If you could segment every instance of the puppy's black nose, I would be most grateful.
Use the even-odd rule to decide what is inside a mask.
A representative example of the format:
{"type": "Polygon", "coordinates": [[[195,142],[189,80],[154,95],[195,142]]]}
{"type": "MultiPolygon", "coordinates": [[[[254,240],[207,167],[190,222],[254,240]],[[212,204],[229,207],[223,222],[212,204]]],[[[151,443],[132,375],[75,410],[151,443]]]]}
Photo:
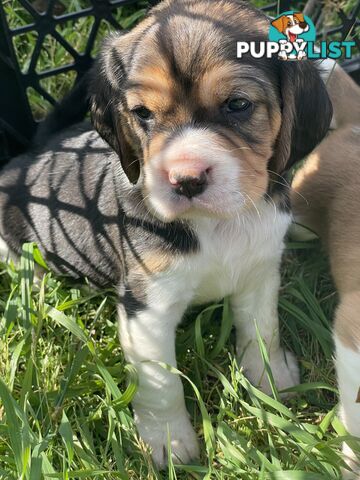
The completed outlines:
{"type": "Polygon", "coordinates": [[[201,194],[206,188],[207,184],[207,176],[206,172],[202,172],[197,176],[191,176],[177,177],[176,180],[175,190],[178,194],[186,197],[190,199],[196,196],[201,194]]]}
{"type": "Polygon", "coordinates": [[[300,22],[299,25],[302,29],[305,29],[307,27],[307,23],[305,22],[300,22]]]}

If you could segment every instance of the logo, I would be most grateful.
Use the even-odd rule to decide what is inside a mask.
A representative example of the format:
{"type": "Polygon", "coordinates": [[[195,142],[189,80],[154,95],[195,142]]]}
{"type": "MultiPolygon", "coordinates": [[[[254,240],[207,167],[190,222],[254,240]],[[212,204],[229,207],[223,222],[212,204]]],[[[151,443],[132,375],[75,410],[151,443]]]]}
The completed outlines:
{"type": "Polygon", "coordinates": [[[307,57],[307,52],[306,50],[309,42],[314,43],[316,38],[316,30],[314,25],[310,18],[301,13],[293,12],[286,12],[274,20],[272,20],[269,32],[269,41],[280,44],[278,56],[284,60],[301,60],[307,57]]]}
{"type": "Polygon", "coordinates": [[[237,57],[241,59],[244,54],[249,54],[254,58],[261,58],[265,57],[270,58],[276,54],[280,60],[324,59],[328,58],[335,59],[342,57],[347,59],[351,58],[352,50],[355,46],[355,41],[334,41],[330,42],[322,41],[315,47],[316,33],[316,29],[311,19],[307,16],[300,12],[291,11],[287,11],[275,18],[271,23],[269,31],[269,41],[265,42],[237,42],[237,57]]]}

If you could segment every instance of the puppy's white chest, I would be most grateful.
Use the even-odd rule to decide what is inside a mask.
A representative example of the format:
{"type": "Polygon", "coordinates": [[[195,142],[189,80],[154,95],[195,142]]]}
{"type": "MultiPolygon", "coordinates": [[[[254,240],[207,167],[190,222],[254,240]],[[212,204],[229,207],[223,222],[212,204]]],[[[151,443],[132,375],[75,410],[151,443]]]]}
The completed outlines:
{"type": "Polygon", "coordinates": [[[274,206],[264,203],[259,206],[257,211],[248,211],[243,213],[235,219],[221,221],[207,218],[203,218],[197,222],[195,227],[201,248],[197,253],[181,258],[172,268],[153,279],[150,289],[150,303],[166,306],[181,304],[199,304],[217,300],[234,293],[248,289],[255,289],[269,263],[279,262],[283,248],[283,240],[291,220],[289,213],[276,211],[274,206]]]}
{"type": "Polygon", "coordinates": [[[287,213],[276,211],[273,206],[263,203],[256,212],[252,211],[247,212],[232,221],[226,221],[215,223],[211,220],[207,219],[199,226],[198,231],[201,246],[198,258],[194,259],[193,269],[198,281],[195,289],[193,301],[199,303],[215,300],[243,289],[261,274],[267,263],[273,259],[279,259],[283,248],[283,239],[290,222],[290,217],[287,213]]]}

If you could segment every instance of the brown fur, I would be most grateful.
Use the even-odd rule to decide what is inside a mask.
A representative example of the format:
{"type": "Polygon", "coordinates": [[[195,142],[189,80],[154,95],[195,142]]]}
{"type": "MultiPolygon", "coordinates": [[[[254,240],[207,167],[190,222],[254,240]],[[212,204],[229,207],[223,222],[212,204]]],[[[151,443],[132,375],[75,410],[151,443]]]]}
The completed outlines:
{"type": "MultiPolygon", "coordinates": [[[[360,200],[359,196],[360,174],[359,162],[360,158],[360,88],[337,65],[331,73],[326,85],[334,108],[333,127],[339,129],[329,133],[329,135],[306,161],[304,166],[297,172],[293,182],[292,204],[296,220],[306,225],[319,234],[329,254],[331,269],[339,295],[339,304],[335,313],[334,332],[337,360],[336,364],[339,383],[341,409],[344,424],[349,433],[359,436],[357,415],[351,413],[350,407],[353,397],[356,403],[360,403],[360,391],[356,384],[349,400],[346,390],[353,387],[353,378],[348,378],[350,370],[345,375],[343,369],[348,357],[341,355],[340,346],[358,353],[360,348],[360,200]]],[[[343,478],[358,478],[359,464],[355,452],[345,443],[343,447],[344,459],[354,473],[344,472],[343,478]]]]}
{"type": "Polygon", "coordinates": [[[338,128],[351,124],[355,125],[360,123],[360,88],[350,76],[346,74],[344,70],[337,65],[331,73],[326,83],[326,86],[333,105],[335,127],[338,128]]]}
{"type": "Polygon", "coordinates": [[[341,300],[336,312],[334,329],[337,336],[343,344],[357,352],[360,345],[360,290],[349,292],[340,295],[341,300]]]}
{"type": "Polygon", "coordinates": [[[150,250],[142,253],[141,259],[135,259],[135,257],[131,263],[132,267],[132,274],[137,275],[153,275],[159,273],[168,269],[174,260],[173,256],[166,252],[161,250],[150,250]]]}
{"type": "Polygon", "coordinates": [[[292,205],[296,219],[316,232],[322,239],[329,253],[332,273],[340,295],[340,304],[337,311],[335,321],[335,331],[345,345],[356,350],[360,345],[360,204],[359,196],[360,174],[359,162],[360,158],[360,126],[349,124],[329,135],[322,143],[308,158],[304,166],[296,175],[293,182],[292,205]]]}

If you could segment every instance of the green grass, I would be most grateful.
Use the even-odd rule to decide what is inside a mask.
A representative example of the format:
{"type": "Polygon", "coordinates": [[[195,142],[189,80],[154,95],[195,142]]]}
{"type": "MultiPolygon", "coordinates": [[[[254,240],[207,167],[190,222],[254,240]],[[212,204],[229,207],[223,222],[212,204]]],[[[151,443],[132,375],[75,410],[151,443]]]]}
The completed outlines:
{"type": "MultiPolygon", "coordinates": [[[[77,284],[47,273],[40,284],[33,282],[33,246],[25,246],[20,266],[1,265],[0,281],[0,479],[7,479],[142,479],[258,479],[311,480],[340,478],[340,443],[344,431],[336,415],[337,394],[332,355],[331,321],[337,300],[326,260],[317,243],[289,244],[282,266],[283,278],[279,307],[284,344],[296,354],[300,362],[302,383],[291,400],[283,403],[271,399],[251,386],[234,360],[234,333],[231,328],[231,316],[226,302],[201,311],[190,311],[177,335],[178,368],[182,373],[188,407],[201,443],[201,462],[196,466],[170,466],[166,472],[158,472],[152,463],[149,450],[140,440],[135,430],[129,405],[136,388],[136,373],[125,364],[117,335],[114,291],[92,292],[84,282],[77,284]]],[[[38,63],[39,71],[68,63],[72,59],[49,37],[38,63]]],[[[80,52],[92,20],[83,20],[75,24],[63,25],[61,33],[80,52]]],[[[36,36],[31,32],[13,42],[22,67],[26,71],[36,36]]],[[[49,78],[43,86],[58,99],[69,89],[74,77],[66,75],[49,78]]],[[[15,0],[4,0],[12,27],[25,24],[30,20],[15,0]]],[[[117,14],[124,27],[129,27],[142,15],[147,2],[142,2],[141,10],[121,9],[117,14]]],[[[41,118],[49,108],[37,92],[28,93],[36,117],[41,118]]],[[[72,0],[65,3],[70,12],[86,5],[86,0],[72,0]]],[[[99,39],[107,31],[108,25],[102,24],[99,39]]]]}
{"type": "MultiPolygon", "coordinates": [[[[71,65],[74,61],[72,55],[49,33],[43,40],[41,51],[36,64],[35,72],[40,73],[60,66],[71,65]]],[[[94,23],[94,17],[90,16],[64,22],[56,26],[56,30],[77,53],[82,54],[86,51],[87,40],[94,23]]],[[[23,73],[28,72],[34,48],[38,39],[38,34],[34,29],[26,33],[13,37],[13,46],[23,73]]],[[[74,83],[76,76],[74,70],[65,73],[54,75],[40,80],[40,86],[46,90],[55,100],[59,100],[67,93],[74,83]]],[[[134,5],[117,8],[114,12],[114,17],[123,29],[130,29],[138,20],[143,17],[148,7],[148,2],[140,0],[134,5]]],[[[7,15],[9,27],[15,29],[33,23],[32,16],[21,5],[17,0],[3,0],[4,9],[7,15]]],[[[35,88],[29,87],[27,92],[31,109],[36,120],[41,120],[52,107],[35,88]]],[[[99,26],[95,42],[91,51],[92,58],[96,56],[102,40],[113,28],[106,20],[102,20],[99,26]]],[[[73,13],[89,7],[89,0],[63,0],[63,4],[65,8],[64,14],[73,13]]]]}
{"type": "Polygon", "coordinates": [[[280,301],[280,313],[284,345],[295,352],[300,362],[302,383],[290,401],[282,403],[268,397],[251,386],[234,359],[234,333],[231,328],[231,315],[226,302],[201,311],[189,312],[178,333],[177,345],[179,369],[184,376],[186,398],[202,447],[202,458],[198,465],[169,467],[168,472],[158,472],[151,462],[150,452],[137,435],[128,405],[136,389],[136,373],[127,367],[118,342],[114,294],[111,290],[94,292],[84,283],[78,285],[66,279],[55,278],[49,271],[40,283],[33,283],[34,269],[32,245],[25,245],[19,269],[12,264],[1,266],[0,305],[2,313],[0,327],[0,478],[9,479],[71,478],[124,479],[199,479],[204,477],[214,479],[340,479],[340,441],[344,431],[336,415],[336,390],[332,358],[331,317],[337,300],[330,280],[326,261],[317,244],[305,244],[290,244],[283,262],[283,284],[280,301]]]}

